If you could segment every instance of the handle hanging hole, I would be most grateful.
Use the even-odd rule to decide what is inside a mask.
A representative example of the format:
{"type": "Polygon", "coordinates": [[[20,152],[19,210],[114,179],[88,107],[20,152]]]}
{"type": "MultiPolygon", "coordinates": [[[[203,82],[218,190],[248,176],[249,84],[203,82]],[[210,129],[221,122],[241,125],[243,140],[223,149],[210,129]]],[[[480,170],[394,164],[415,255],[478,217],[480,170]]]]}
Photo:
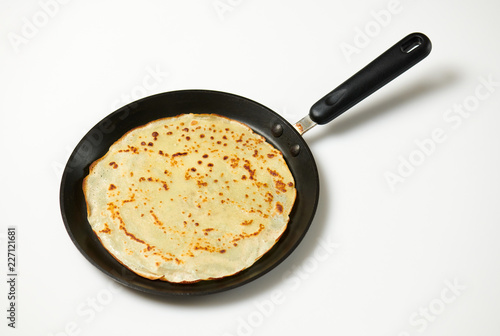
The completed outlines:
{"type": "Polygon", "coordinates": [[[421,46],[423,44],[423,40],[418,36],[414,36],[414,37],[404,42],[403,43],[401,46],[401,51],[405,53],[410,53],[421,46]]]}

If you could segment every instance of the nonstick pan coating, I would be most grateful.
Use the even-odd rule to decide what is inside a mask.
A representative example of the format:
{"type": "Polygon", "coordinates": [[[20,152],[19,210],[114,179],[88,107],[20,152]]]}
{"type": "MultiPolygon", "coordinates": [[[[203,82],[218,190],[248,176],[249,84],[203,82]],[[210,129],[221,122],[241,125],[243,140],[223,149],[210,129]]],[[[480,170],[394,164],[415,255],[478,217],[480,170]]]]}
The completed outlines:
{"type": "Polygon", "coordinates": [[[319,181],[315,161],[308,147],[301,136],[285,119],[266,107],[246,98],[223,92],[203,90],[185,90],[164,93],[148,97],[128,105],[107,116],[87,133],[76,147],[69,159],[62,178],[60,197],[60,203],[63,219],[67,230],[75,245],[88,260],[105,273],[122,284],[149,293],[163,295],[196,295],[214,293],[237,287],[257,278],[274,268],[294,250],[308,230],[316,210],[319,194],[319,181]],[[186,284],[178,284],[157,280],[150,280],[139,276],[125,267],[112,257],[102,245],[92,230],[87,220],[87,212],[82,186],[83,178],[88,174],[90,164],[104,155],[112,144],[128,131],[156,119],[188,113],[214,113],[243,122],[265,138],[282,153],[295,179],[297,195],[287,228],[277,244],[249,268],[229,277],[186,284]]]}

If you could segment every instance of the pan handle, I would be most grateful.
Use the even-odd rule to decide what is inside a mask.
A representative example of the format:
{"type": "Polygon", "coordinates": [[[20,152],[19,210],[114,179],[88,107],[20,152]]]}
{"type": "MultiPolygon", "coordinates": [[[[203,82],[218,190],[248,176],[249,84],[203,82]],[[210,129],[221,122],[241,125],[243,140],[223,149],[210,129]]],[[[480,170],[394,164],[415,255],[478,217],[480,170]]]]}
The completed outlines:
{"type": "Polygon", "coordinates": [[[421,33],[412,33],[401,40],[335,89],[322,98],[312,106],[309,113],[309,117],[311,121],[317,124],[325,124],[331,121],[362,100],[416,64],[427,56],[430,52],[432,47],[431,42],[427,36],[421,33]]]}

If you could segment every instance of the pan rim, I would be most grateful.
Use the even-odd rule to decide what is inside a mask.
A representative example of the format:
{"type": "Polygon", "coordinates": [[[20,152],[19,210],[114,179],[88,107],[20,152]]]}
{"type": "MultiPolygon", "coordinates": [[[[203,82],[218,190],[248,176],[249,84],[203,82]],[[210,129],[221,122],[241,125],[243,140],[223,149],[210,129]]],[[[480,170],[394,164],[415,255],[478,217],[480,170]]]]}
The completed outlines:
{"type": "MultiPolygon", "coordinates": [[[[263,276],[283,262],[296,248],[301,242],[308,230],[313,220],[319,201],[319,181],[317,167],[311,152],[308,146],[300,135],[291,124],[280,115],[263,105],[251,99],[231,93],[220,91],[201,89],[187,89],[183,90],[168,91],[145,97],[130,103],[120,108],[104,117],[89,130],[76,145],[67,162],[61,178],[59,201],[63,221],[67,232],[73,243],[84,257],[92,264],[112,279],[130,288],[151,294],[163,296],[190,296],[212,294],[236,288],[255,280],[263,276]],[[298,137],[303,140],[305,155],[309,157],[314,170],[310,173],[315,176],[316,184],[316,191],[312,206],[312,210],[307,222],[302,225],[305,227],[294,244],[286,250],[284,254],[269,266],[258,272],[254,275],[237,282],[225,284],[221,287],[217,287],[206,290],[192,290],[188,291],[178,290],[172,291],[155,289],[142,286],[127,280],[122,276],[103,267],[83,248],[72,229],[71,224],[65,209],[67,200],[66,187],[70,172],[70,162],[75,156],[78,149],[93,130],[100,125],[103,121],[112,119],[122,112],[146,101],[168,95],[178,95],[180,94],[205,94],[228,97],[232,99],[237,99],[256,106],[265,110],[282,123],[298,137]]],[[[179,284],[169,283],[178,289],[186,285],[184,284],[179,284]]],[[[255,132],[262,135],[261,130],[248,125],[255,132]]],[[[235,278],[236,274],[221,279],[228,279],[235,278]]],[[[219,281],[219,279],[201,281],[215,282],[219,281]]],[[[152,282],[158,282],[158,280],[148,280],[152,282]]],[[[288,226],[286,231],[291,229],[288,226]]],[[[263,136],[269,140],[267,136],[263,136]]],[[[268,251],[262,258],[264,258],[268,251]]]]}

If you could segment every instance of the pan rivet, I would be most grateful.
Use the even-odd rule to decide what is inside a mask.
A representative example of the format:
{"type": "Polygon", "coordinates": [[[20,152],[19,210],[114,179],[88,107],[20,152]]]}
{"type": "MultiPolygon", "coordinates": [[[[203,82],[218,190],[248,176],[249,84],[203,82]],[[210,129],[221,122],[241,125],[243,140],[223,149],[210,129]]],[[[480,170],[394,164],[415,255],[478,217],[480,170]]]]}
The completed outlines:
{"type": "Polygon", "coordinates": [[[281,124],[276,124],[271,127],[272,134],[276,137],[280,137],[283,133],[283,128],[281,124]]]}
{"type": "Polygon", "coordinates": [[[300,153],[300,149],[301,149],[299,144],[295,144],[290,147],[290,152],[294,157],[298,155],[300,153]]]}

